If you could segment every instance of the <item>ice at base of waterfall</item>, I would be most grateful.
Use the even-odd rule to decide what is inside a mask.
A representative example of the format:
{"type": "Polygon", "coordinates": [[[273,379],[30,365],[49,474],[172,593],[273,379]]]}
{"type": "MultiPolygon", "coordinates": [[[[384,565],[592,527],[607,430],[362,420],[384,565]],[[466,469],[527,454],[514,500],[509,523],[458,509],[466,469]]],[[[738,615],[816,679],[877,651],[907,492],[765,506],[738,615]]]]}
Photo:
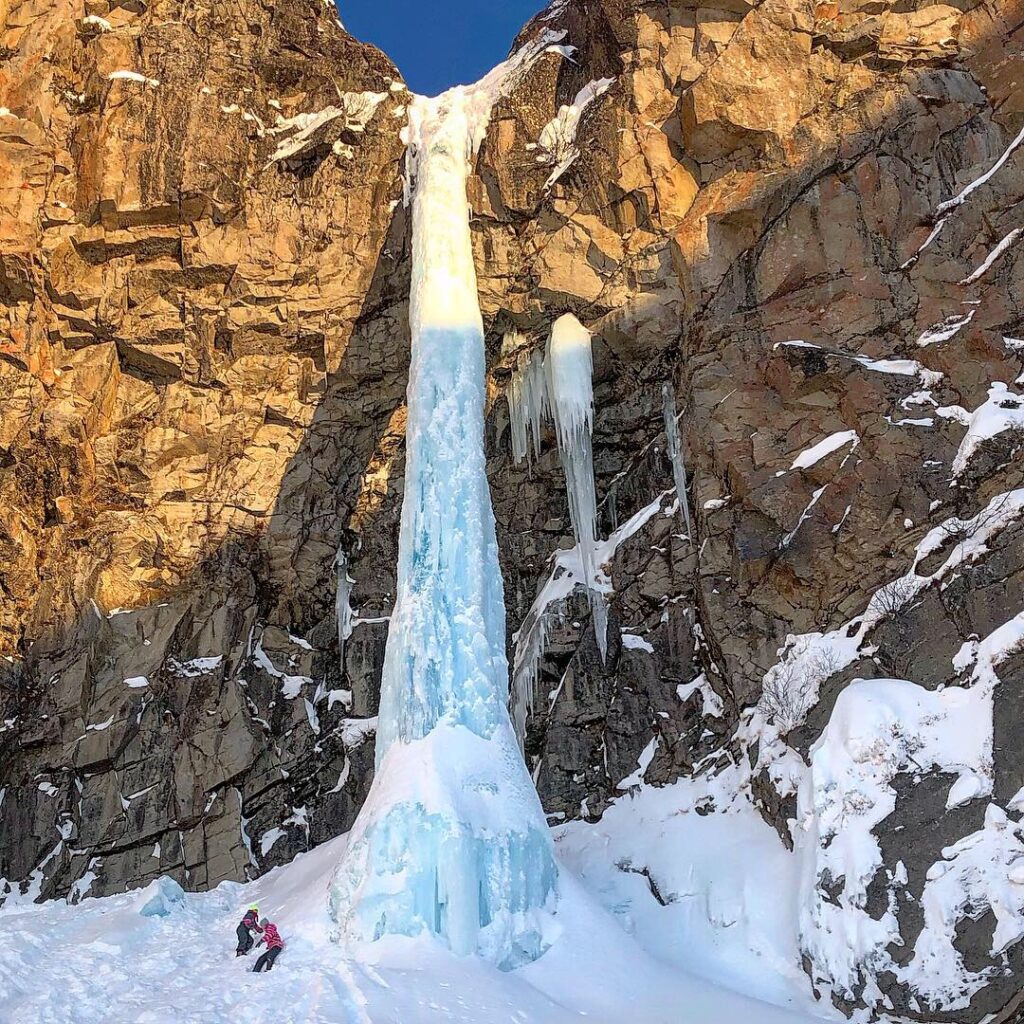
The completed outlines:
{"type": "Polygon", "coordinates": [[[347,853],[331,887],[330,906],[340,934],[354,941],[376,940],[387,934],[411,936],[430,933],[443,937],[455,954],[477,954],[504,971],[535,960],[549,947],[554,930],[557,873],[549,833],[511,728],[505,723],[486,739],[462,725],[440,725],[419,741],[393,743],[381,763],[375,784],[351,835],[347,853]]]}
{"type": "Polygon", "coordinates": [[[502,972],[482,958],[457,956],[429,935],[388,937],[349,949],[331,941],[327,894],[348,837],[338,837],[249,884],[225,882],[209,893],[186,893],[180,902],[167,900],[165,915],[145,914],[153,889],[68,904],[61,902],[0,908],[0,1020],[5,1024],[160,1024],[168,1019],[209,1024],[480,1024],[623,1024],[721,1024],[737,1020],[769,1024],[814,1024],[829,1008],[814,1007],[797,959],[792,923],[793,878],[788,853],[751,807],[735,814],[696,814],[700,779],[660,789],[644,788],[637,798],[624,797],[598,825],[576,822],[557,832],[566,869],[559,880],[559,909],[544,957],[518,970],[502,972]],[[252,903],[277,926],[286,944],[271,973],[251,974],[255,956],[235,958],[235,926],[252,903]],[[644,871],[655,879],[664,904],[656,899],[644,871]]]}

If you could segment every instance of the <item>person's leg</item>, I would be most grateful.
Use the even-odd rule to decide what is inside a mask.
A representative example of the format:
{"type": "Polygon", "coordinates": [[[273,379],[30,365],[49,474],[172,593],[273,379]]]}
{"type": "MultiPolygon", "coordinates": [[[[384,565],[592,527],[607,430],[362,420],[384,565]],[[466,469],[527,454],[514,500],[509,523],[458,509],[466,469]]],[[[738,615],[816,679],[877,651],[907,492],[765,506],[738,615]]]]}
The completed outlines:
{"type": "Polygon", "coordinates": [[[255,973],[260,973],[268,963],[269,951],[262,954],[258,959],[253,969],[255,973]]]}
{"type": "Polygon", "coordinates": [[[248,952],[252,942],[251,936],[248,930],[244,925],[240,924],[236,929],[236,933],[238,941],[236,951],[236,956],[241,956],[248,952]]]}
{"type": "Polygon", "coordinates": [[[266,954],[268,960],[266,969],[269,971],[271,970],[277,957],[280,952],[280,947],[275,947],[266,954]]]}

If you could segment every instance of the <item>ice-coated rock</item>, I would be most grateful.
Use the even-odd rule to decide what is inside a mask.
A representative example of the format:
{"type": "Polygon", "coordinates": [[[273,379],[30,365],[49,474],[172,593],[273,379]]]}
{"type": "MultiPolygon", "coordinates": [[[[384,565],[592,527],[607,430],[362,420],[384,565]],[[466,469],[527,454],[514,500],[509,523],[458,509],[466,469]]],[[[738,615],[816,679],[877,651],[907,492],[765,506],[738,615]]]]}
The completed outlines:
{"type": "Polygon", "coordinates": [[[172,878],[168,876],[161,876],[146,887],[141,893],[138,899],[139,907],[139,914],[144,917],[166,917],[183,909],[185,904],[185,893],[182,887],[172,878]]]}

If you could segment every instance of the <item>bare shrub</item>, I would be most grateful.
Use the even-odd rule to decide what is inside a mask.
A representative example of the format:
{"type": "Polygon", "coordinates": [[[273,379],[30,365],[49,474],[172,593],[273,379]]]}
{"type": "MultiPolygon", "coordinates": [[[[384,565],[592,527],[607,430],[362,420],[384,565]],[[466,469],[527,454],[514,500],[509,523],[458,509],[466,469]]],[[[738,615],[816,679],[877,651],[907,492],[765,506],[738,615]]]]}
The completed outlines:
{"type": "Polygon", "coordinates": [[[790,651],[783,655],[783,660],[765,675],[759,706],[766,719],[773,722],[784,735],[800,724],[817,699],[820,686],[840,669],[840,660],[835,651],[827,647],[817,647],[794,653],[790,651]]]}

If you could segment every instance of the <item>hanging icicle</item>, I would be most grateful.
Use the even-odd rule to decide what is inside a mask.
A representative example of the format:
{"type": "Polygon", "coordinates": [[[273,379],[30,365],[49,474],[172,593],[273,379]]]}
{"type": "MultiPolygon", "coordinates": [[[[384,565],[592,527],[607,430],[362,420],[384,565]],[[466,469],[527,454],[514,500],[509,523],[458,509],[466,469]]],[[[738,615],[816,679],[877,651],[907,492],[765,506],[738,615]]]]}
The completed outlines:
{"type": "MultiPolygon", "coordinates": [[[[512,454],[517,463],[539,459],[543,418],[548,409],[543,353],[538,348],[531,352],[521,352],[507,394],[510,417],[512,454]]],[[[520,348],[525,342],[517,332],[513,332],[505,338],[505,345],[514,350],[520,348]]]]}
{"type": "Polygon", "coordinates": [[[554,323],[549,340],[546,360],[548,396],[566,481],[570,517],[589,596],[598,646],[603,660],[607,649],[607,607],[604,592],[599,587],[599,567],[595,561],[596,535],[596,495],[593,466],[592,437],[594,411],[593,398],[591,334],[573,314],[565,314],[554,323]]]}

